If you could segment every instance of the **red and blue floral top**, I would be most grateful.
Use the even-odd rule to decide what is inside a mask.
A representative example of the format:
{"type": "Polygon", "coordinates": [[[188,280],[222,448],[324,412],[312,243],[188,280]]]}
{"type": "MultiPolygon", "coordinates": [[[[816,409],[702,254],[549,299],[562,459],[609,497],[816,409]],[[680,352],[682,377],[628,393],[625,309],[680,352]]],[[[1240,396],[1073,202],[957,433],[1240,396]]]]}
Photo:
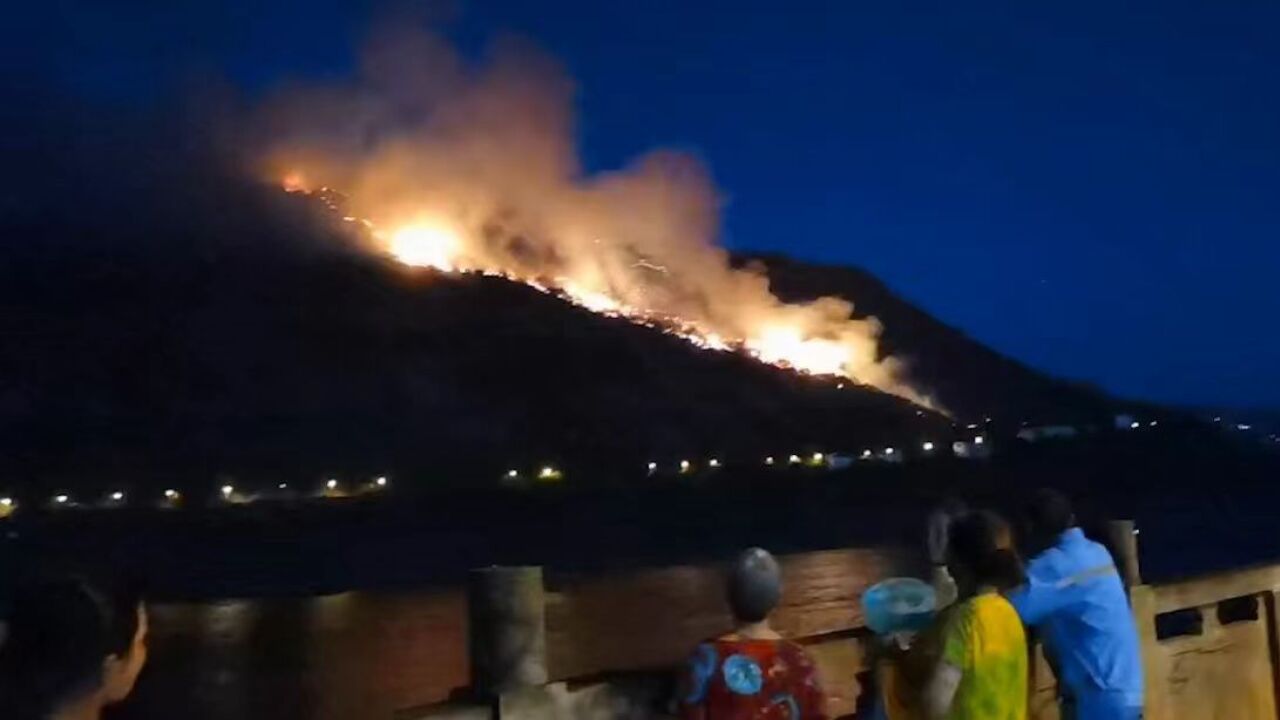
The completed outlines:
{"type": "Polygon", "coordinates": [[[677,698],[681,719],[686,720],[823,720],[827,719],[825,698],[812,661],[798,644],[784,640],[730,638],[707,641],[696,648],[681,674],[677,698]]]}

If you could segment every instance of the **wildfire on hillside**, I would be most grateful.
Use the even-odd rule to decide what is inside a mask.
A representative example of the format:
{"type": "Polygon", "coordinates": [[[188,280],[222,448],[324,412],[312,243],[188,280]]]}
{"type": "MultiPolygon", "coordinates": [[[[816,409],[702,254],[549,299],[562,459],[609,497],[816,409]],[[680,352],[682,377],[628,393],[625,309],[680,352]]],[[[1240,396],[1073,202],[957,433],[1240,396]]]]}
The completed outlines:
{"type": "Polygon", "coordinates": [[[470,68],[436,36],[397,31],[374,40],[363,75],[351,85],[286,92],[262,107],[265,169],[289,191],[319,196],[372,252],[388,254],[408,266],[500,276],[561,297],[591,311],[657,328],[706,349],[741,352],[767,363],[805,373],[854,380],[934,409],[931,399],[907,380],[901,362],[878,353],[879,323],[873,318],[855,318],[851,303],[831,296],[804,303],[784,303],[770,292],[768,279],[759,269],[731,267],[727,252],[716,245],[720,199],[702,166],[688,157],[667,152],[651,153],[621,171],[586,175],[575,153],[569,82],[541,56],[501,49],[485,67],[470,68]]]}
{"type": "MultiPolygon", "coordinates": [[[[742,352],[762,362],[806,374],[861,380],[849,371],[851,349],[836,340],[804,336],[800,327],[781,324],[763,325],[757,336],[726,338],[713,330],[677,316],[664,314],[653,309],[627,304],[603,292],[580,286],[573,278],[560,276],[549,279],[522,274],[503,268],[484,266],[473,261],[466,251],[468,243],[462,230],[443,220],[424,217],[390,230],[384,229],[369,219],[343,214],[342,221],[363,225],[377,249],[407,266],[427,268],[446,273],[479,273],[525,284],[545,293],[556,295],[589,311],[609,317],[622,318],[681,338],[698,347],[709,350],[742,352]]],[[[342,196],[326,187],[314,192],[305,187],[298,173],[290,173],[281,181],[285,191],[319,196],[330,210],[341,212],[342,196]]],[[[898,393],[920,404],[933,407],[927,399],[913,394],[898,393]]],[[[666,269],[645,262],[645,267],[660,273],[666,269]]]]}

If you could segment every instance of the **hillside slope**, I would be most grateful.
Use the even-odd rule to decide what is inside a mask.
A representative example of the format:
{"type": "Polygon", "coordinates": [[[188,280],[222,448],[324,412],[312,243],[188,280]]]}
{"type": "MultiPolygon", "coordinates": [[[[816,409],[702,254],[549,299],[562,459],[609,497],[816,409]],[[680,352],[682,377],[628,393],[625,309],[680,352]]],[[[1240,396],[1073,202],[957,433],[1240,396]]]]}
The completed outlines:
{"type": "MultiPolygon", "coordinates": [[[[6,228],[0,268],[0,331],[7,340],[0,361],[0,472],[41,486],[127,476],[158,484],[175,477],[316,477],[329,473],[364,475],[388,472],[457,481],[556,463],[596,477],[640,477],[650,459],[672,468],[683,457],[758,463],[765,454],[867,447],[948,437],[951,421],[872,390],[796,375],[734,354],[703,351],[657,331],[591,313],[527,287],[495,278],[445,276],[343,251],[322,214],[257,188],[237,188],[209,196],[195,191],[142,216],[123,211],[98,217],[29,220],[6,228]]],[[[1057,383],[987,350],[891,295],[883,286],[856,270],[810,267],[770,257],[775,289],[786,297],[843,294],[884,321],[886,347],[913,358],[917,376],[961,416],[1103,416],[1111,404],[1101,396],[1057,383]]]]}
{"type": "Polygon", "coordinates": [[[816,265],[772,254],[739,261],[761,263],[767,270],[773,291],[785,300],[798,301],[831,294],[853,301],[857,314],[877,317],[883,325],[882,352],[909,358],[912,377],[959,418],[992,417],[1010,423],[1103,422],[1123,404],[1095,388],[1053,378],[993,350],[893,294],[880,280],[859,268],[816,265]]]}

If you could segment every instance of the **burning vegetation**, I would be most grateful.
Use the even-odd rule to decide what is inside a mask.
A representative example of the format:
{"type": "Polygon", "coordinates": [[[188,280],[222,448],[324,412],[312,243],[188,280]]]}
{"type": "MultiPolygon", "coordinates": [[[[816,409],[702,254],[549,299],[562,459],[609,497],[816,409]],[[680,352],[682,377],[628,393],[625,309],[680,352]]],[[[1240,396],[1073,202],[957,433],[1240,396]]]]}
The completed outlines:
{"type": "Polygon", "coordinates": [[[832,297],[787,304],[772,294],[763,271],[731,267],[727,252],[717,245],[719,198],[705,170],[692,158],[659,150],[616,172],[590,175],[581,167],[574,144],[571,85],[554,64],[529,49],[508,44],[496,46],[487,62],[471,66],[437,36],[397,30],[374,36],[357,78],[337,86],[292,88],[266,100],[255,119],[255,159],[288,191],[319,195],[351,228],[352,242],[411,266],[498,276],[559,296],[589,310],[657,328],[707,349],[741,352],[772,365],[859,382],[932,408],[930,396],[908,382],[902,362],[879,351],[880,324],[873,318],[855,318],[850,302],[832,297]]]}

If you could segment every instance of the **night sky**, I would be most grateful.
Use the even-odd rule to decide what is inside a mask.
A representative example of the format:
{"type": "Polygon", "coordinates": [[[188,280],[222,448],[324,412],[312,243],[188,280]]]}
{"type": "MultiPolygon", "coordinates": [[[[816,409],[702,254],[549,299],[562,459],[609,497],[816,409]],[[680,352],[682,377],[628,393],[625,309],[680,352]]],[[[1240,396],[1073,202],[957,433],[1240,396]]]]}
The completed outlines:
{"type": "MultiPolygon", "coordinates": [[[[1096,382],[1120,394],[1170,402],[1244,406],[1280,406],[1280,244],[1280,3],[1175,2],[915,3],[586,2],[505,0],[431,6],[427,11],[470,54],[499,32],[522,34],[558,58],[577,80],[582,148],[591,170],[611,168],[657,145],[693,152],[708,164],[725,197],[725,242],[733,248],[777,250],[813,260],[860,265],[876,273],[904,296],[996,348],[1056,374],[1096,382]]],[[[377,3],[225,2],[51,2],[7,12],[0,71],[10,99],[37,93],[55,96],[85,112],[140,112],[221,82],[252,96],[290,78],[340,77],[349,72],[361,35],[386,9],[377,3]]]]}

